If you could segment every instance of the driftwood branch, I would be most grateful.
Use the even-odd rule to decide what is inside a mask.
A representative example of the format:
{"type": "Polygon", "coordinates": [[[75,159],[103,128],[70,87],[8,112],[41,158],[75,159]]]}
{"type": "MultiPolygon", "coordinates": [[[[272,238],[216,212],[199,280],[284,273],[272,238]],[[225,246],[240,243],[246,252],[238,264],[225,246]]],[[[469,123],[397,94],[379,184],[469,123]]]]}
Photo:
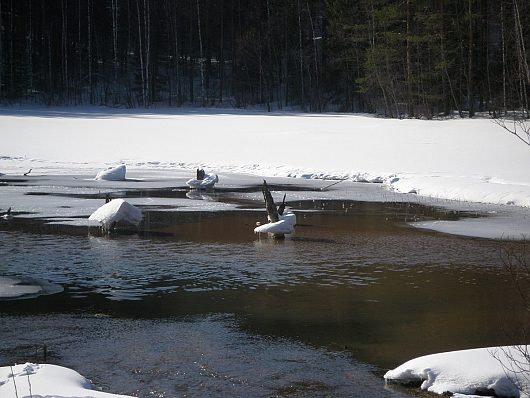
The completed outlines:
{"type": "Polygon", "coordinates": [[[279,221],[279,215],[274,200],[266,182],[264,179],[263,183],[262,190],[265,202],[266,208],[270,222],[275,222],[279,221]]]}

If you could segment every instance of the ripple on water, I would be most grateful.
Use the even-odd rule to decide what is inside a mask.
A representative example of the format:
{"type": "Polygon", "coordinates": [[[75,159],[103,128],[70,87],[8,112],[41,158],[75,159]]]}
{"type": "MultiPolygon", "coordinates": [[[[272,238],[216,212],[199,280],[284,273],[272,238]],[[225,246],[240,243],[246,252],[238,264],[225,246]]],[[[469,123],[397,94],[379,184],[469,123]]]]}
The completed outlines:
{"type": "Polygon", "coordinates": [[[384,390],[383,381],[372,373],[374,369],[343,355],[284,339],[275,339],[249,334],[239,330],[237,318],[227,315],[222,316],[192,317],[182,320],[135,320],[67,315],[49,315],[41,317],[3,317],[2,321],[6,327],[2,335],[3,341],[0,356],[14,362],[26,350],[34,354],[34,347],[46,342],[51,358],[60,358],[61,364],[73,368],[106,390],[118,393],[146,396],[172,397],[181,396],[255,397],[260,396],[305,396],[392,397],[401,395],[384,390]],[[23,337],[15,330],[27,330],[23,337]]]}
{"type": "Polygon", "coordinates": [[[382,269],[403,272],[412,269],[423,269],[468,262],[475,265],[475,256],[487,266],[489,259],[485,258],[482,251],[467,250],[464,260],[465,240],[438,239],[422,234],[385,234],[351,233],[335,234],[337,240],[320,242],[312,240],[287,240],[279,245],[268,240],[230,243],[163,240],[154,240],[135,236],[113,237],[39,235],[16,232],[0,232],[0,259],[0,275],[49,281],[55,284],[81,289],[75,294],[98,293],[112,300],[133,300],[157,293],[210,291],[310,284],[318,286],[364,286],[376,283],[379,277],[377,271],[382,269]]]}

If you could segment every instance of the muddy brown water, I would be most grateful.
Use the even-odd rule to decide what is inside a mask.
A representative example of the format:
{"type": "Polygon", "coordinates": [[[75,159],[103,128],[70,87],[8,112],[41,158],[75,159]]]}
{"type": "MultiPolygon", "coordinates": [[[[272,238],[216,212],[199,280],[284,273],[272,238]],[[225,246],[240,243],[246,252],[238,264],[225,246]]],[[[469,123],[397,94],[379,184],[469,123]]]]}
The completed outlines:
{"type": "Polygon", "coordinates": [[[289,203],[297,213],[297,232],[281,242],[252,234],[257,220],[265,223],[265,212],[250,209],[249,203],[240,203],[243,209],[221,212],[173,212],[163,209],[146,211],[140,233],[103,236],[99,231],[20,220],[0,224],[0,275],[60,285],[64,292],[17,300],[0,301],[0,364],[42,359],[42,346],[47,345],[47,361],[69,366],[92,378],[100,389],[142,396],[347,396],[370,397],[407,395],[409,390],[387,389],[381,377],[384,371],[418,355],[449,350],[514,343],[519,338],[522,304],[499,258],[504,242],[451,236],[410,228],[408,221],[432,218],[452,219],[470,215],[403,203],[376,203],[341,201],[305,201],[289,203]]]}

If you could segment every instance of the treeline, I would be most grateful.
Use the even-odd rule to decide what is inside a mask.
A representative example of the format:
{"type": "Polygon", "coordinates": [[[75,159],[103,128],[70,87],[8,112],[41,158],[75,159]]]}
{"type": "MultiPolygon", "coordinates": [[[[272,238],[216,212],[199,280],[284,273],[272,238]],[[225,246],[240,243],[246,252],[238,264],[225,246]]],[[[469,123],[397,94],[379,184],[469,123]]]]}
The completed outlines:
{"type": "Polygon", "coordinates": [[[434,117],[456,113],[470,118],[476,112],[499,112],[528,109],[528,90],[530,83],[527,48],[530,44],[530,2],[526,0],[403,0],[399,1],[379,0],[0,0],[0,103],[12,103],[21,101],[52,105],[99,104],[128,107],[147,107],[160,104],[172,106],[191,104],[206,106],[227,105],[239,107],[258,106],[268,109],[296,108],[311,111],[375,112],[393,117],[434,117]]]}

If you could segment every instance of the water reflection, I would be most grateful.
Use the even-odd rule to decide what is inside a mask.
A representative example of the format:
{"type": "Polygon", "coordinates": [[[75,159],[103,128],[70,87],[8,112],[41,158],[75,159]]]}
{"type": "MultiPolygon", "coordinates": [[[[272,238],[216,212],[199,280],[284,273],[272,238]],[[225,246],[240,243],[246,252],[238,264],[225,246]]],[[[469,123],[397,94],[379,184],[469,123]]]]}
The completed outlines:
{"type": "Polygon", "coordinates": [[[312,348],[291,340],[266,338],[242,332],[237,328],[238,320],[231,316],[192,317],[184,320],[133,320],[63,315],[53,315],[44,317],[3,317],[2,346],[0,350],[0,363],[7,358],[25,360],[29,357],[42,362],[36,347],[46,344],[52,362],[75,368],[105,390],[142,397],[153,396],[170,398],[179,396],[246,397],[271,396],[319,397],[334,396],[363,397],[398,397],[402,395],[385,391],[382,382],[372,374],[373,367],[353,361],[345,355],[312,348]],[[17,328],[27,331],[21,336],[17,328]],[[33,326],[39,324],[39,331],[33,326]]]}
{"type": "Polygon", "coordinates": [[[454,237],[409,228],[405,223],[408,218],[444,216],[431,209],[404,205],[300,202],[295,206],[299,223],[293,236],[281,242],[259,238],[252,233],[256,221],[265,221],[265,212],[233,211],[218,213],[149,211],[148,223],[139,235],[101,237],[84,232],[73,235],[64,227],[54,234],[41,233],[42,229],[0,231],[0,277],[35,278],[65,287],[62,293],[16,302],[0,301],[0,341],[5,342],[0,354],[10,361],[24,351],[23,344],[34,345],[45,339],[56,347],[58,361],[113,387],[113,391],[130,393],[127,386],[134,385],[140,395],[157,394],[163,396],[215,394],[222,396],[290,395],[301,396],[385,396],[379,379],[366,376],[371,369],[357,363],[357,359],[383,368],[392,367],[412,357],[445,350],[512,343],[499,325],[515,325],[522,307],[499,263],[500,242],[454,237]],[[106,314],[101,318],[59,315],[78,312],[106,314]],[[117,384],[106,379],[108,369],[119,376],[117,384]],[[79,350],[87,351],[86,357],[79,358],[79,350]],[[145,364],[136,363],[137,358],[146,358],[145,364]],[[18,330],[25,330],[24,336],[14,334],[18,330]]]}

